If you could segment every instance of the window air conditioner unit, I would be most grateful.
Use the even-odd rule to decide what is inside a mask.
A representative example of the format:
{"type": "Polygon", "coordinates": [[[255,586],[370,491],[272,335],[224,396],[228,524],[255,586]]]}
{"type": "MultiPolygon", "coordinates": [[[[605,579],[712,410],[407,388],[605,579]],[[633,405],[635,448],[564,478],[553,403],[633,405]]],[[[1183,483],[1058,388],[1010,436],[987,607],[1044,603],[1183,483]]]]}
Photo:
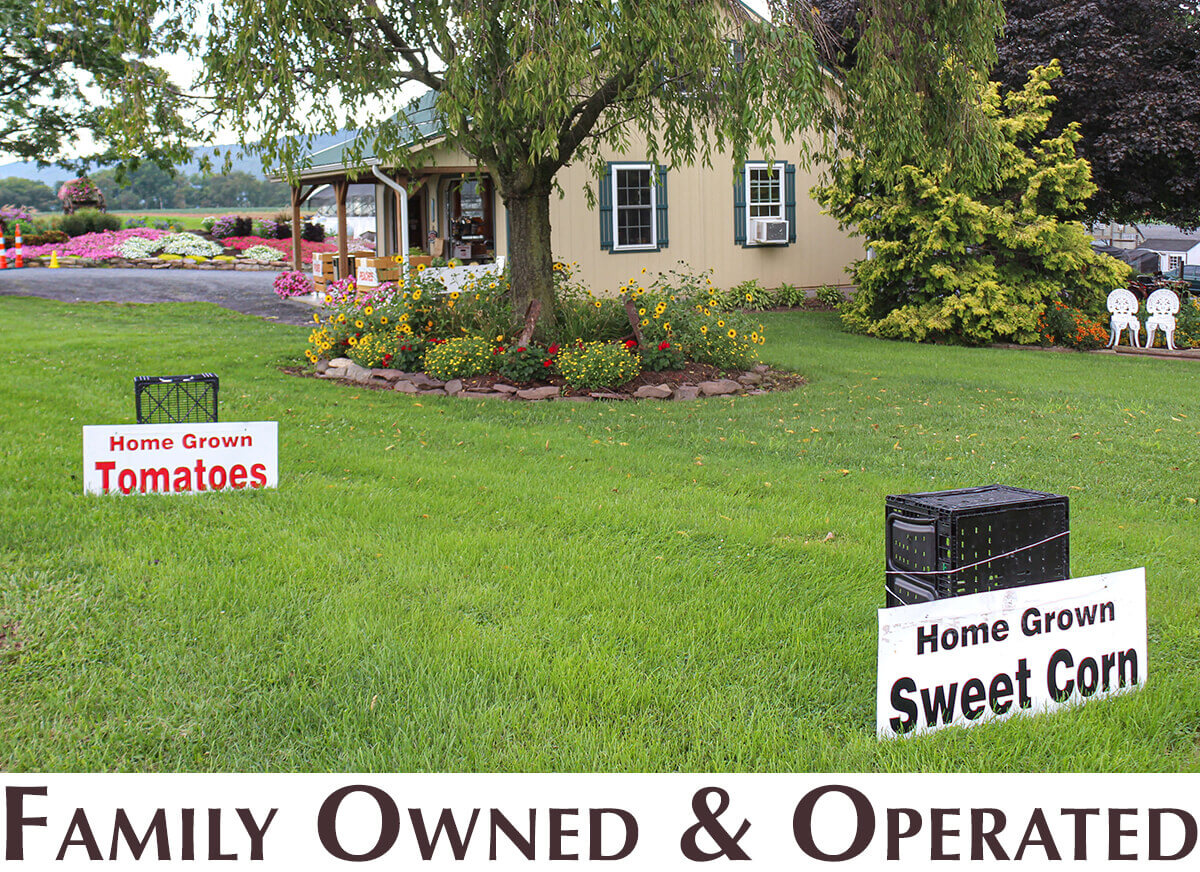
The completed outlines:
{"type": "Polygon", "coordinates": [[[750,218],[751,239],[757,244],[786,244],[789,240],[789,224],[787,220],[776,219],[750,218]]]}

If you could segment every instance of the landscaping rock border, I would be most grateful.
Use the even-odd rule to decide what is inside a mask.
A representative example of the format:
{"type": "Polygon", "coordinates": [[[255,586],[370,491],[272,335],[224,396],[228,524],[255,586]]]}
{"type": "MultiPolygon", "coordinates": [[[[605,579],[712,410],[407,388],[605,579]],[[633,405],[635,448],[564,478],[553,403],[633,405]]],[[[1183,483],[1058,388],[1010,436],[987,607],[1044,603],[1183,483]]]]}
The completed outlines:
{"type": "Polygon", "coordinates": [[[554,401],[634,400],[691,401],[706,397],[762,395],[772,391],[796,389],[807,382],[797,374],[775,370],[763,363],[749,371],[720,374],[712,367],[691,365],[688,370],[658,373],[647,372],[618,389],[589,391],[573,390],[561,382],[518,385],[490,376],[442,381],[422,372],[408,373],[393,369],[370,369],[359,365],[347,358],[317,361],[315,376],[378,390],[390,390],[416,396],[453,396],[468,399],[535,402],[554,401]]]}
{"type": "MultiPolygon", "coordinates": [[[[163,261],[157,258],[110,258],[98,259],[74,257],[58,257],[59,268],[120,268],[165,269],[227,270],[244,271],[280,271],[290,269],[290,262],[283,261],[267,264],[244,260],[226,261],[216,261],[210,260],[199,262],[183,260],[175,260],[163,261]]],[[[24,267],[50,268],[51,256],[44,255],[24,258],[24,267]]]]}

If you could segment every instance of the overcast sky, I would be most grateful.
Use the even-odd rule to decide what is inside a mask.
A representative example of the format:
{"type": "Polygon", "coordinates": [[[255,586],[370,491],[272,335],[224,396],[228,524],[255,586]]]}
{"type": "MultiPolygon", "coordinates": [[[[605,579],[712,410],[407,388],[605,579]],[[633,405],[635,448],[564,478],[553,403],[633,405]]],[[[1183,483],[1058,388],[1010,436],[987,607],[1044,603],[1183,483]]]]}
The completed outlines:
{"type": "MultiPolygon", "coordinates": [[[[181,55],[162,59],[161,65],[170,72],[173,80],[183,88],[189,88],[194,80],[199,68],[199,63],[181,55]]],[[[85,134],[68,152],[71,156],[89,152],[92,145],[91,137],[85,134]]],[[[742,0],[751,8],[763,15],[767,14],[767,0],[742,0]]],[[[237,142],[237,136],[229,131],[219,131],[216,139],[217,143],[228,144],[237,142]]],[[[6,163],[16,160],[14,156],[0,150],[0,163],[6,163]]]]}

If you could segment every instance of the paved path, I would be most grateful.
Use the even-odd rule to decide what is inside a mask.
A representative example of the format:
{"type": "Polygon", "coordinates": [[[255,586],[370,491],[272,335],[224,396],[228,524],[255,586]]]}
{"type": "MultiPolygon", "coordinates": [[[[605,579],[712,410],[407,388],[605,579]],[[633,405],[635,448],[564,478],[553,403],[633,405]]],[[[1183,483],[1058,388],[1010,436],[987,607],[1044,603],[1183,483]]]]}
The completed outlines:
{"type": "Polygon", "coordinates": [[[283,323],[294,324],[311,324],[313,307],[305,302],[278,299],[273,290],[274,272],[124,269],[106,268],[24,268],[0,271],[0,295],[26,295],[71,302],[119,302],[142,303],[175,302],[209,302],[240,312],[283,323]]]}

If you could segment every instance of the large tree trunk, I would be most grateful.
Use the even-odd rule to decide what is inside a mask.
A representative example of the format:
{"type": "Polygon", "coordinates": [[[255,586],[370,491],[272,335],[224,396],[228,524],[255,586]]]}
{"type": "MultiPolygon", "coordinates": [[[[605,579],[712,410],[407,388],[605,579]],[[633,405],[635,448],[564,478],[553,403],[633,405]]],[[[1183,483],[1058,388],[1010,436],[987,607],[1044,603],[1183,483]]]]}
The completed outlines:
{"type": "Polygon", "coordinates": [[[553,260],[551,248],[550,200],[551,188],[549,183],[535,185],[516,191],[501,179],[501,194],[508,212],[510,238],[509,242],[511,286],[514,325],[521,323],[530,302],[536,299],[542,304],[537,333],[542,338],[547,338],[555,323],[553,260]]]}

